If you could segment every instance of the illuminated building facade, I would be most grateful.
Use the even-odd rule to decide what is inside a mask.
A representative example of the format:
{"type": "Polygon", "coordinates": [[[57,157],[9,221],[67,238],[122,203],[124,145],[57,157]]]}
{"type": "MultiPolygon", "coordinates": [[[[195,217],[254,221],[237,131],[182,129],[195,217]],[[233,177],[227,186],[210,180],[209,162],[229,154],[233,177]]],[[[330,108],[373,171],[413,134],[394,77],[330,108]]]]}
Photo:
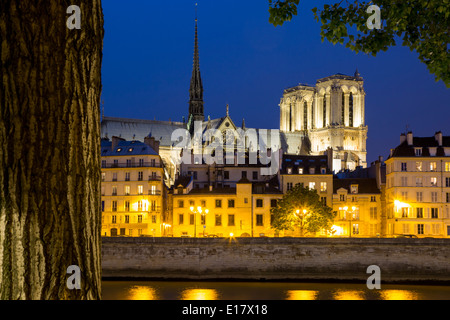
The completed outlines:
{"type": "Polygon", "coordinates": [[[282,192],[285,193],[294,187],[299,184],[316,190],[324,204],[330,207],[332,206],[333,186],[333,175],[330,169],[330,162],[331,158],[327,155],[323,156],[307,156],[287,155],[283,155],[282,166],[280,172],[280,183],[282,192]]]}
{"type": "Polygon", "coordinates": [[[387,192],[388,236],[409,234],[419,237],[450,237],[450,137],[443,136],[441,131],[430,137],[414,137],[412,132],[400,135],[400,144],[390,152],[390,157],[386,160],[387,172],[387,192]]]}
{"type": "Polygon", "coordinates": [[[165,222],[165,203],[166,189],[163,181],[164,171],[161,159],[158,154],[159,148],[158,142],[151,138],[147,138],[144,143],[137,141],[128,141],[113,136],[112,141],[103,139],[101,143],[102,165],[102,184],[101,188],[102,198],[101,202],[102,208],[102,236],[163,236],[166,227],[165,222]]]}
{"type": "Polygon", "coordinates": [[[245,177],[237,182],[235,187],[224,187],[216,188],[212,186],[205,188],[194,188],[194,180],[190,177],[184,177],[177,180],[173,192],[173,213],[171,219],[174,237],[199,237],[210,236],[227,237],[231,236],[238,237],[247,237],[274,236],[274,231],[271,227],[271,218],[270,209],[276,205],[278,200],[284,195],[271,183],[253,183],[245,177]]]}
{"type": "Polygon", "coordinates": [[[343,169],[353,170],[359,166],[366,168],[366,144],[368,128],[365,124],[365,92],[363,86],[364,82],[357,70],[353,76],[338,74],[317,80],[316,86],[310,86],[302,84],[285,90],[280,105],[280,130],[285,138],[287,147],[284,151],[288,154],[320,155],[325,153],[330,147],[333,151],[333,158],[332,171],[337,172],[343,169]]]}
{"type": "Polygon", "coordinates": [[[335,236],[352,237],[378,237],[383,236],[382,231],[383,220],[386,216],[383,214],[382,197],[382,193],[376,178],[361,178],[339,179],[335,178],[333,182],[333,211],[337,211],[337,216],[334,223],[335,236]]]}

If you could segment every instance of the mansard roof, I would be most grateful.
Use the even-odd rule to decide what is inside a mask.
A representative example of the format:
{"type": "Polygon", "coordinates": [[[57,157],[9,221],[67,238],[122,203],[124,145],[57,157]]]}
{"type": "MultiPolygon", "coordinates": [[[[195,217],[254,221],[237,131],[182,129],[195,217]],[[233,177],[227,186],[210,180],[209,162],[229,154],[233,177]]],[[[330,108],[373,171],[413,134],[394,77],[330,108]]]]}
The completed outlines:
{"type": "Polygon", "coordinates": [[[436,157],[443,157],[450,156],[450,151],[447,151],[447,155],[444,148],[450,148],[450,136],[442,136],[442,146],[440,146],[435,136],[430,137],[413,137],[412,141],[412,145],[408,145],[407,139],[404,141],[394,149],[388,159],[395,157],[416,157],[415,148],[422,148],[422,152],[420,157],[431,157],[430,148],[436,148],[436,157]]]}
{"type": "Polygon", "coordinates": [[[309,174],[311,168],[315,168],[315,174],[320,174],[320,169],[326,167],[326,174],[331,174],[331,170],[328,166],[328,156],[326,155],[313,156],[295,155],[287,155],[285,154],[282,161],[281,174],[288,174],[287,169],[290,168],[292,169],[292,174],[298,174],[298,169],[303,167],[303,174],[305,175],[309,174]]]}
{"type": "Polygon", "coordinates": [[[103,139],[101,141],[101,156],[125,156],[148,155],[158,155],[153,148],[146,144],[140,141],[126,141],[122,140],[118,142],[117,146],[112,150],[112,141],[103,139]]]}
{"type": "Polygon", "coordinates": [[[379,194],[382,192],[378,188],[377,183],[375,178],[357,178],[343,179],[333,178],[333,193],[337,193],[338,190],[342,188],[346,189],[349,194],[351,193],[351,185],[358,185],[358,194],[379,194]]]}

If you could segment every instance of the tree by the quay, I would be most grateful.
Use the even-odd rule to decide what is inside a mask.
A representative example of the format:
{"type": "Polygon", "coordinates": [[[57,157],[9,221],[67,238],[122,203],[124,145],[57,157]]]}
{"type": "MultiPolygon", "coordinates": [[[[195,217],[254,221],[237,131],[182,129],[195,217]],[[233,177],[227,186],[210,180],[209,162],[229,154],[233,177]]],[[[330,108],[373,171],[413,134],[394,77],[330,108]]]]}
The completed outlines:
{"type": "Polygon", "coordinates": [[[101,0],[77,0],[76,7],[80,11],[72,10],[72,1],[6,0],[0,2],[0,73],[1,77],[0,92],[0,299],[101,299],[101,251],[100,170],[100,107],[102,51],[104,30],[101,0]],[[80,289],[67,284],[71,277],[67,270],[80,270],[80,289]]]}
{"type": "Polygon", "coordinates": [[[293,231],[298,230],[301,237],[309,235],[313,235],[318,232],[324,230],[328,233],[332,233],[332,227],[336,212],[333,212],[332,209],[324,204],[315,190],[304,187],[301,185],[297,185],[286,193],[281,200],[278,201],[277,206],[271,209],[272,219],[272,228],[279,232],[288,230],[293,231]]]}
{"type": "MultiPolygon", "coordinates": [[[[356,52],[361,52],[375,56],[381,51],[386,51],[389,47],[397,45],[398,41],[412,51],[416,51],[421,62],[426,64],[429,71],[436,76],[436,81],[442,80],[446,86],[450,88],[450,53],[449,45],[450,35],[449,31],[450,23],[450,0],[416,0],[412,1],[398,0],[386,0],[354,1],[331,1],[323,6],[323,10],[313,9],[316,21],[320,21],[322,41],[326,39],[334,44],[339,43],[356,52]],[[372,4],[380,7],[381,29],[369,29],[366,22],[372,15],[366,11],[372,4]]],[[[276,26],[292,19],[298,12],[299,0],[269,0],[270,23],[276,26]]]]}

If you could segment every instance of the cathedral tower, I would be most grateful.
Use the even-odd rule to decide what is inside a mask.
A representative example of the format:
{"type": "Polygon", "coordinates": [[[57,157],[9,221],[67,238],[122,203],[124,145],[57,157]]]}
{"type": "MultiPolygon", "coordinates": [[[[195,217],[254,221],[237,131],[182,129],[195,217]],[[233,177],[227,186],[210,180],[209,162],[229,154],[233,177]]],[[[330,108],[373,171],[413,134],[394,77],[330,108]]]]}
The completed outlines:
{"type": "Polygon", "coordinates": [[[311,155],[318,155],[323,154],[331,147],[333,151],[333,169],[336,173],[342,169],[354,170],[358,166],[366,167],[366,144],[368,128],[365,124],[365,92],[363,86],[363,80],[357,70],[353,77],[339,74],[317,80],[316,86],[300,85],[292,88],[286,89],[280,104],[280,129],[288,137],[297,134],[299,140],[302,136],[307,136],[311,146],[309,151],[311,155]]]}

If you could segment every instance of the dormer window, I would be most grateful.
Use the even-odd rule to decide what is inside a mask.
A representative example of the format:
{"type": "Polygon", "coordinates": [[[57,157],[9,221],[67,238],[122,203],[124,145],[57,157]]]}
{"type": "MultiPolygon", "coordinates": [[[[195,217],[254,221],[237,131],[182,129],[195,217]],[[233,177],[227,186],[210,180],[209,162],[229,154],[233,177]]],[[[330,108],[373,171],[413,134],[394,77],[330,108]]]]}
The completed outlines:
{"type": "Polygon", "coordinates": [[[303,172],[303,168],[298,168],[298,174],[303,174],[304,170],[303,172]]]}
{"type": "Polygon", "coordinates": [[[120,152],[122,151],[122,148],[119,148],[115,151],[120,152]]]}
{"type": "Polygon", "coordinates": [[[129,148],[128,151],[128,152],[132,152],[133,150],[133,148],[129,148]]]}
{"type": "Polygon", "coordinates": [[[351,185],[351,194],[357,194],[358,192],[358,185],[351,185]]]}
{"type": "Polygon", "coordinates": [[[418,156],[422,156],[422,148],[415,148],[415,155],[418,156]]]}
{"type": "Polygon", "coordinates": [[[293,168],[289,167],[288,166],[287,171],[288,174],[292,174],[292,169],[293,168]]]}
{"type": "Polygon", "coordinates": [[[309,173],[311,174],[315,174],[315,169],[316,168],[312,167],[309,169],[309,173]]]}
{"type": "Polygon", "coordinates": [[[321,168],[321,174],[326,174],[326,168],[321,168]]]}

